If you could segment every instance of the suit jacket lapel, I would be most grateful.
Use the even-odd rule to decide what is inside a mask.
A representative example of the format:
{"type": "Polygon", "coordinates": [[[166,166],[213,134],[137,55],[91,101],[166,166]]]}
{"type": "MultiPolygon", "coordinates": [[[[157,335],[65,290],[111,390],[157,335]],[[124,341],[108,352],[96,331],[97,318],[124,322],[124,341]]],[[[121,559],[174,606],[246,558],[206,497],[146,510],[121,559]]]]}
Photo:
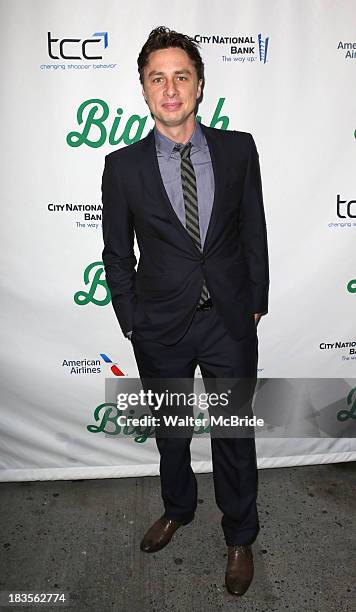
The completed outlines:
{"type": "MultiPolygon", "coordinates": [[[[143,152],[143,161],[142,170],[144,174],[144,183],[154,188],[157,193],[157,198],[163,202],[164,206],[168,213],[172,222],[184,238],[186,242],[195,253],[201,253],[196,246],[178,217],[173,208],[165,188],[160,171],[157,156],[153,129],[141,143],[144,145],[143,152]]],[[[215,185],[212,211],[202,252],[206,252],[209,243],[211,239],[216,221],[218,217],[225,176],[224,175],[223,149],[217,140],[213,131],[202,124],[200,124],[207,141],[211,158],[215,185]]]]}
{"type": "Polygon", "coordinates": [[[224,171],[223,150],[216,138],[212,130],[211,130],[204,125],[200,124],[207,141],[211,158],[215,184],[213,204],[211,215],[208,227],[203,250],[205,252],[207,251],[219,213],[225,177],[224,171]]]}
{"type": "Polygon", "coordinates": [[[159,167],[157,156],[153,129],[148,135],[144,141],[140,141],[144,144],[143,159],[143,168],[145,183],[151,185],[157,193],[158,200],[162,202],[165,209],[168,213],[172,222],[190,247],[196,253],[201,253],[195,245],[192,239],[181,222],[173,208],[165,188],[159,167]]]}

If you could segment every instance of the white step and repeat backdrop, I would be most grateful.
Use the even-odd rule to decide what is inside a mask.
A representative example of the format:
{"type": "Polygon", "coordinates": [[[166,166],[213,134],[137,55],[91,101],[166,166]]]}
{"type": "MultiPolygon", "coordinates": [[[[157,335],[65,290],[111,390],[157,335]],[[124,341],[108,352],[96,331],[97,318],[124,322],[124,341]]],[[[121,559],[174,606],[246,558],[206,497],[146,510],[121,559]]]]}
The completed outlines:
{"type": "MultiPolygon", "coordinates": [[[[356,338],[356,226],[355,141],[356,9],[354,1],[310,0],[220,0],[124,1],[2,0],[1,5],[2,158],[1,289],[2,312],[1,480],[69,479],[158,474],[158,456],[153,440],[129,432],[123,437],[105,435],[112,408],[105,403],[105,378],[121,375],[138,376],[131,345],[121,335],[108,295],[101,257],[101,176],[105,154],[146,136],[153,124],[141,94],[136,64],[137,55],[152,28],[161,24],[196,37],[206,65],[206,88],[199,114],[205,125],[252,132],[260,154],[270,251],[271,283],[270,312],[259,325],[260,352],[259,375],[264,378],[286,378],[283,401],[289,410],[304,411],[292,380],[300,377],[330,379],[317,408],[335,406],[335,417],[343,410],[344,420],[355,418],[356,338]]],[[[284,466],[356,459],[356,439],[316,437],[258,439],[259,467],[284,466]]],[[[211,470],[209,440],[193,440],[193,465],[198,472],[211,470]]]]}

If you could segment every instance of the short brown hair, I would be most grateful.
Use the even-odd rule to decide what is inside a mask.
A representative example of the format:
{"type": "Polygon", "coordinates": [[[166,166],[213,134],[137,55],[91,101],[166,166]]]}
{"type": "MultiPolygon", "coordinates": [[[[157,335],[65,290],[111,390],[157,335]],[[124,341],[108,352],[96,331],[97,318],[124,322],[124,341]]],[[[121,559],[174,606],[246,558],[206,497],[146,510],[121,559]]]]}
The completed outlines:
{"type": "Polygon", "coordinates": [[[199,46],[197,42],[190,36],[179,33],[164,26],[160,26],[152,30],[146,42],[143,46],[138,57],[137,61],[141,84],[143,84],[143,74],[144,68],[147,64],[150,53],[157,50],[173,47],[177,47],[183,49],[187,54],[194,64],[197,72],[198,80],[204,79],[204,65],[198,48],[199,46]]]}

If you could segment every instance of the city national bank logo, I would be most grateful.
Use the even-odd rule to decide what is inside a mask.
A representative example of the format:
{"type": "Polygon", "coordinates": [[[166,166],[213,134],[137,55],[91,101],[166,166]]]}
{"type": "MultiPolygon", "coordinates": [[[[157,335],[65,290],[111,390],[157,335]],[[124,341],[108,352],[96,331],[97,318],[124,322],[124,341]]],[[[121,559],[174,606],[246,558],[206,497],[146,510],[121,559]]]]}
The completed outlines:
{"type": "Polygon", "coordinates": [[[346,421],[350,419],[356,420],[356,386],[349,393],[346,399],[346,403],[349,408],[348,409],[340,410],[337,415],[337,420],[341,422],[346,421]]]}
{"type": "MultiPolygon", "coordinates": [[[[342,361],[356,360],[356,341],[342,341],[338,341],[330,342],[321,342],[319,345],[319,349],[325,351],[335,351],[339,352],[340,351],[345,354],[340,354],[342,361]]],[[[355,293],[356,291],[356,279],[355,282],[355,293]]]]}
{"type": "Polygon", "coordinates": [[[105,51],[108,47],[108,31],[103,32],[95,32],[90,36],[85,38],[69,37],[60,38],[47,31],[47,50],[49,58],[55,63],[40,64],[40,69],[57,69],[61,70],[70,69],[76,70],[101,69],[109,69],[115,68],[118,64],[102,64],[97,61],[103,60],[105,51]]]}
{"type": "Polygon", "coordinates": [[[217,45],[222,46],[224,53],[222,56],[222,62],[253,62],[258,60],[265,65],[267,61],[269,42],[269,37],[264,37],[259,33],[256,40],[255,34],[246,36],[236,35],[225,36],[216,34],[214,35],[209,35],[195,34],[194,39],[198,44],[217,45]]]}
{"type": "Polygon", "coordinates": [[[111,301],[111,295],[105,279],[105,273],[103,263],[102,261],[91,262],[85,269],[83,276],[84,284],[88,286],[88,290],[79,290],[74,295],[74,300],[77,305],[82,306],[92,303],[98,306],[105,306],[111,301]]]}
{"type": "Polygon", "coordinates": [[[51,202],[45,205],[49,213],[55,213],[54,217],[59,214],[63,214],[70,218],[73,220],[77,229],[101,230],[102,226],[102,205],[100,204],[66,203],[57,203],[51,202]]]}

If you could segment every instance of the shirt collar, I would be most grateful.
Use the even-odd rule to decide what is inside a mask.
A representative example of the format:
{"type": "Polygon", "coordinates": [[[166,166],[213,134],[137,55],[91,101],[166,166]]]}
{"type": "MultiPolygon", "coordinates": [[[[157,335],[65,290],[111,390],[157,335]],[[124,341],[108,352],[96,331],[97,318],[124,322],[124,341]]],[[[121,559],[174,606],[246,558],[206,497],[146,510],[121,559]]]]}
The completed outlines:
{"type": "MultiPolygon", "coordinates": [[[[157,152],[159,153],[167,160],[169,159],[173,151],[174,147],[177,143],[171,140],[160,132],[155,125],[154,130],[155,141],[157,152]]],[[[203,149],[206,143],[204,135],[200,126],[198,122],[195,122],[195,127],[194,131],[190,140],[193,146],[199,149],[203,149]]]]}

